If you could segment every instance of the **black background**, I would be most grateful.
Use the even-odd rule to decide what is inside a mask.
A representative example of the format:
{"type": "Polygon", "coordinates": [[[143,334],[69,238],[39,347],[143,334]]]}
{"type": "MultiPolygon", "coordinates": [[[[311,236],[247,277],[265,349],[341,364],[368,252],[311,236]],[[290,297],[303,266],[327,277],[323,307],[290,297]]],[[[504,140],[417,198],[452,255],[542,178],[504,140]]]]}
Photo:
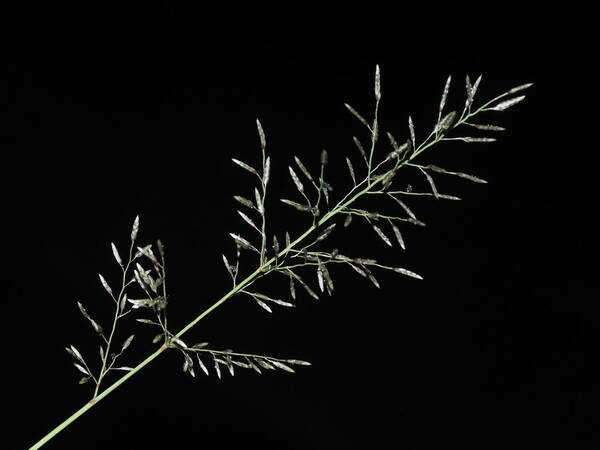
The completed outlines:
{"type": "MultiPolygon", "coordinates": [[[[421,138],[433,124],[444,80],[454,75],[448,107],[462,108],[464,74],[484,74],[478,97],[485,100],[523,82],[536,82],[524,103],[485,119],[508,128],[494,144],[446,143],[426,154],[424,161],[487,178],[487,186],[437,176],[439,190],[463,197],[462,202],[414,201],[410,205],[429,226],[404,228],[407,250],[388,249],[366,225],[356,222],[323,246],[400,265],[424,275],[424,282],[379,271],[381,291],[342,267],[332,269],[337,293],[318,302],[302,294],[294,311],[277,307],[271,316],[241,296],[228,301],[186,336],[187,341],[210,341],[214,347],[303,359],[314,363],[296,374],[237,371],[234,378],[182,375],[180,355],[168,351],[52,441],[47,448],[154,448],[259,445],[264,448],[431,448],[440,444],[479,448],[564,439],[578,448],[597,439],[597,308],[582,261],[588,252],[590,171],[568,125],[578,114],[559,105],[568,90],[581,88],[586,61],[562,54],[565,44],[543,16],[524,13],[472,17],[463,13],[402,11],[396,18],[386,11],[333,15],[296,9],[224,15],[161,4],[130,11],[73,7],[19,13],[19,24],[6,40],[0,87],[2,117],[5,280],[3,319],[5,383],[11,425],[6,437],[12,449],[32,444],[86,401],[91,386],[77,386],[79,377],[63,347],[72,343],[92,360],[98,351],[94,333],[75,308],[79,299],[106,327],[112,304],[97,281],[99,271],[115,283],[119,274],[108,245],[112,240],[124,251],[134,216],[141,215],[140,241],[162,240],[167,247],[171,326],[178,330],[230,288],[220,254],[234,255],[228,233],[254,234],[236,215],[233,194],[250,196],[253,179],[229,161],[235,157],[257,166],[260,156],[254,118],[261,118],[273,164],[270,229],[297,235],[306,224],[305,218],[281,206],[277,197],[296,198],[286,167],[297,154],[315,172],[321,148],[328,148],[335,197],[350,185],[343,158],[358,159],[350,137],[364,132],[342,105],[346,101],[369,116],[375,63],[382,67],[382,127],[405,139],[409,113],[421,138]]],[[[134,366],[150,352],[152,332],[132,322],[137,337],[123,363],[134,366]]],[[[285,279],[262,283],[266,293],[287,295],[285,279]]],[[[407,176],[415,189],[427,189],[422,178],[407,176]]]]}

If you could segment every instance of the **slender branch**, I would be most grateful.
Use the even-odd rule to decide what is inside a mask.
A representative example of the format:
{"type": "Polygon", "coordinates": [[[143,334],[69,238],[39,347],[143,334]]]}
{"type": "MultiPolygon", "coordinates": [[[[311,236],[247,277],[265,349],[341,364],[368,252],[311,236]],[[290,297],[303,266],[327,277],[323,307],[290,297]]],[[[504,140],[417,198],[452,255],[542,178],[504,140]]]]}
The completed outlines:
{"type": "Polygon", "coordinates": [[[91,408],[96,404],[107,396],[158,356],[163,352],[166,347],[162,346],[140,363],[134,368],[116,381],[83,406],[68,418],[56,427],[40,440],[31,447],[30,450],[36,450],[40,448],[91,408]]]}
{"type": "Polygon", "coordinates": [[[284,362],[288,361],[287,359],[277,358],[269,356],[263,355],[245,353],[241,353],[229,351],[221,351],[204,348],[186,348],[182,349],[184,350],[194,352],[203,352],[213,354],[220,354],[225,355],[245,357],[254,358],[260,358],[284,362]]]}
{"type": "MultiPolygon", "coordinates": [[[[113,337],[117,326],[117,323],[120,317],[120,303],[126,287],[128,283],[126,280],[128,270],[132,261],[132,259],[134,242],[133,239],[130,245],[128,262],[125,268],[122,267],[122,286],[119,294],[115,302],[115,312],[113,320],[111,332],[107,341],[106,342],[106,349],[104,353],[104,357],[102,360],[102,365],[100,373],[96,382],[96,386],[94,391],[93,398],[97,397],[102,381],[109,369],[106,368],[106,364],[109,357],[113,337]]],[[[114,363],[115,357],[112,363],[114,363]]]]}

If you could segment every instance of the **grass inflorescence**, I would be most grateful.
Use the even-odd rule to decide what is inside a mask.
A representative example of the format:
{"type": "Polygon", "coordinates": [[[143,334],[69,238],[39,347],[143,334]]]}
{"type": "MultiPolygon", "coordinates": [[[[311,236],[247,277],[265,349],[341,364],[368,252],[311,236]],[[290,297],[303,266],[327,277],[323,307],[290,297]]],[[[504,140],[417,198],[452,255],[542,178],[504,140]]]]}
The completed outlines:
{"type": "Polygon", "coordinates": [[[435,125],[421,136],[410,115],[399,141],[390,130],[381,130],[378,117],[382,93],[381,70],[376,65],[374,83],[374,110],[367,116],[346,103],[346,108],[358,121],[366,135],[366,140],[353,136],[354,150],[343,158],[344,171],[348,173],[350,188],[337,198],[333,195],[344,190],[332,187],[327,174],[332,170],[328,152],[322,149],[318,162],[319,171],[311,172],[297,155],[286,169],[295,192],[294,198],[280,198],[281,203],[306,219],[306,230],[294,237],[284,230],[273,232],[268,225],[267,206],[268,186],[272,176],[266,134],[260,120],[256,120],[261,160],[258,169],[236,158],[231,161],[257,181],[248,194],[233,196],[241,208],[237,212],[247,229],[229,234],[235,247],[233,255],[222,254],[222,261],[231,279],[232,289],[176,333],[168,328],[167,307],[170,301],[167,290],[165,250],[160,240],[154,245],[137,245],[140,217],[135,217],[125,259],[116,244],[111,243],[112,254],[121,271],[121,280],[116,284],[99,275],[100,284],[114,305],[114,313],[108,327],[103,327],[80,301],[76,305],[99,338],[99,351],[94,357],[84,356],[72,343],[66,348],[80,377],[79,383],[93,385],[91,400],[32,447],[39,448],[168,348],[181,353],[183,371],[194,377],[200,372],[222,378],[223,373],[234,375],[236,369],[248,369],[260,373],[271,370],[294,372],[296,367],[311,365],[306,361],[213,348],[206,341],[190,345],[182,339],[199,321],[233,296],[245,297],[270,314],[276,308],[294,308],[301,294],[314,299],[334,294],[335,284],[329,269],[333,263],[346,266],[379,289],[376,271],[385,270],[418,280],[424,278],[410,268],[383,263],[371,255],[352,255],[352,249],[327,248],[328,239],[340,229],[350,227],[353,221],[363,220],[372,231],[372,239],[379,239],[388,246],[406,247],[403,227],[426,225],[415,213],[412,201],[422,197],[440,200],[460,200],[457,196],[438,190],[436,177],[452,176],[476,183],[487,183],[478,176],[443,168],[423,161],[423,153],[434,145],[447,141],[461,141],[467,143],[488,143],[497,140],[492,136],[470,136],[469,131],[496,133],[505,130],[501,125],[478,122],[480,115],[505,111],[524,100],[524,95],[513,96],[530,87],[531,83],[519,85],[476,107],[476,96],[482,77],[472,82],[468,75],[465,80],[465,101],[459,110],[445,110],[453,79],[449,76],[443,86],[435,125]],[[134,333],[122,342],[115,342],[116,329],[127,319],[134,316],[137,323],[155,328],[157,332],[151,342],[159,347],[143,361],[135,366],[121,365],[121,359],[134,341],[134,333]],[[278,294],[259,292],[254,286],[256,282],[275,273],[284,276],[289,282],[289,292],[278,294]],[[422,177],[429,189],[418,191],[401,186],[402,174],[410,170],[422,177]],[[391,212],[367,209],[359,203],[375,195],[388,201],[391,212]],[[255,266],[242,270],[240,259],[242,252],[250,253],[255,266]],[[106,376],[124,372],[122,376],[106,388],[106,376]]]}

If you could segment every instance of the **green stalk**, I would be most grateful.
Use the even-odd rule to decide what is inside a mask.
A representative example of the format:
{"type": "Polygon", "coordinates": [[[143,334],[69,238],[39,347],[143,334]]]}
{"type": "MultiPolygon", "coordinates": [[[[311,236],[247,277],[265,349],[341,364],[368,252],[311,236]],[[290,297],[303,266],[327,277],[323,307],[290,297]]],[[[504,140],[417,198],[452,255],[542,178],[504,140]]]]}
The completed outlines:
{"type": "Polygon", "coordinates": [[[34,450],[40,448],[91,408],[117,388],[159,355],[167,347],[161,346],[160,348],[149,356],[132,370],[128,372],[122,377],[107,388],[87,403],[63,422],[55,428],[29,449],[34,450]]]}
{"type": "Polygon", "coordinates": [[[104,357],[102,361],[102,366],[94,392],[93,398],[96,398],[102,381],[108,370],[106,366],[107,361],[110,353],[110,349],[112,341],[116,328],[119,316],[119,304],[117,301],[111,332],[108,339],[107,346],[104,357]]]}
{"type": "Polygon", "coordinates": [[[112,327],[107,344],[106,350],[102,362],[102,367],[95,388],[93,398],[96,398],[102,381],[109,369],[106,368],[106,364],[109,357],[112,341],[120,315],[120,303],[124,294],[127,283],[126,277],[132,260],[132,254],[134,243],[133,241],[130,245],[128,262],[126,267],[122,267],[123,274],[122,277],[122,286],[119,294],[115,300],[116,304],[112,327]]]}

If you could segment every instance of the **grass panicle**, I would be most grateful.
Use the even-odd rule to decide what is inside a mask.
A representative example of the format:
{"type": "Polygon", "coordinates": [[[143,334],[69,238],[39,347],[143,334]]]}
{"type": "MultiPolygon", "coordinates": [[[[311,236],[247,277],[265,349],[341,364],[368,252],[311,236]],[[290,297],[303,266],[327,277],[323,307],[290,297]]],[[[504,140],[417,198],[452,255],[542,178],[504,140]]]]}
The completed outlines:
{"type": "MultiPolygon", "coordinates": [[[[356,215],[367,222],[381,248],[397,245],[405,250],[404,228],[425,225],[416,213],[419,200],[460,200],[457,196],[440,190],[435,177],[453,176],[477,183],[486,183],[482,178],[452,169],[445,169],[422,160],[424,152],[447,141],[461,141],[477,145],[495,141],[496,137],[461,135],[461,130],[468,129],[481,133],[504,131],[503,126],[488,122],[493,116],[523,102],[522,92],[531,87],[531,83],[521,84],[478,106],[476,95],[482,79],[481,74],[473,84],[469,76],[465,78],[465,100],[461,115],[454,111],[443,114],[450,100],[452,76],[448,76],[444,85],[436,119],[428,135],[418,140],[412,116],[393,123],[409,123],[400,130],[380,130],[379,107],[382,98],[382,70],[376,65],[374,81],[374,106],[370,114],[362,114],[347,103],[346,108],[361,125],[358,135],[351,138],[365,166],[353,164],[349,155],[334,155],[332,159],[324,149],[314,163],[320,171],[311,173],[304,162],[294,155],[295,166],[289,165],[288,170],[294,188],[280,201],[306,221],[306,229],[295,237],[285,231],[285,245],[280,245],[275,232],[268,227],[268,184],[273,175],[265,130],[258,118],[256,122],[261,161],[252,165],[232,157],[234,164],[250,175],[256,183],[246,194],[234,196],[235,201],[246,209],[237,211],[244,225],[252,227],[252,232],[232,230],[229,234],[235,246],[235,259],[233,263],[224,253],[221,258],[232,284],[232,288],[179,331],[171,331],[168,325],[167,306],[170,302],[167,290],[165,250],[163,244],[141,246],[137,244],[140,225],[139,217],[134,218],[128,252],[119,251],[120,242],[109,244],[121,278],[99,275],[100,283],[114,303],[114,314],[107,320],[94,318],[81,300],[76,305],[99,339],[99,350],[94,356],[84,355],[72,344],[66,347],[81,384],[92,384],[91,400],[31,447],[39,448],[166,350],[180,352],[183,372],[193,377],[200,373],[222,379],[224,374],[235,375],[237,369],[247,369],[261,375],[264,371],[295,372],[298,367],[311,365],[301,360],[210,348],[206,341],[190,346],[182,340],[199,322],[225,302],[233,298],[247,298],[272,315],[280,308],[290,308],[307,298],[320,299],[318,292],[333,295],[334,283],[329,268],[336,264],[346,267],[378,288],[382,287],[375,275],[376,271],[386,270],[413,280],[424,279],[405,261],[400,268],[396,263],[383,263],[373,257],[353,254],[352,248],[330,249],[330,236],[343,229],[348,233],[360,233],[360,225],[349,227],[356,215]],[[129,348],[140,344],[129,328],[138,325],[157,329],[152,344],[159,346],[138,365],[121,365],[121,359],[129,348]],[[289,296],[258,292],[253,284],[275,273],[285,276],[289,283],[289,296]],[[330,170],[347,170],[350,174],[349,186],[334,188],[327,179],[330,170]],[[430,189],[416,190],[406,185],[404,173],[415,172],[423,178],[430,189]],[[388,202],[388,211],[373,211],[372,195],[388,202]],[[252,266],[240,268],[240,254],[249,251],[252,266]],[[121,376],[108,386],[109,376],[120,372],[121,376]],[[346,169],[336,167],[342,159],[346,169]],[[388,139],[378,140],[382,131],[388,139]],[[488,111],[492,115],[479,122],[488,111]],[[344,227],[336,226],[339,219],[344,227]]],[[[90,311],[96,310],[85,301],[90,311]]]]}

